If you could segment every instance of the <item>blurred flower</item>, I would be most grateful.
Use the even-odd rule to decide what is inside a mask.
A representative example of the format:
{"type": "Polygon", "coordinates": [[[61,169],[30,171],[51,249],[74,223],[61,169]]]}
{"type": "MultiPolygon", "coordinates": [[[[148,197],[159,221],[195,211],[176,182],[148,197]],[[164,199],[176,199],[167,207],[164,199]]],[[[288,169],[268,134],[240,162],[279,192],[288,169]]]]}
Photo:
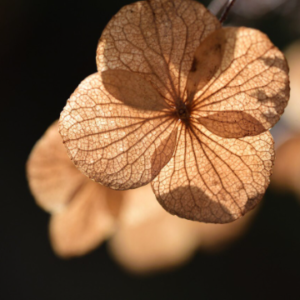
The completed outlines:
{"type": "Polygon", "coordinates": [[[297,40],[290,45],[284,52],[289,65],[290,71],[290,84],[291,90],[289,104],[286,108],[282,118],[284,121],[290,128],[294,132],[300,132],[300,40],[297,40]]]}
{"type": "Polygon", "coordinates": [[[27,164],[27,174],[30,188],[38,205],[51,214],[50,225],[50,236],[52,246],[56,254],[62,257],[69,257],[82,255],[90,251],[107,239],[111,255],[123,266],[130,271],[142,273],[166,269],[182,264],[190,258],[198,248],[211,251],[221,250],[224,246],[238,237],[245,231],[254,212],[237,221],[224,225],[206,224],[185,220],[169,214],[155,201],[155,197],[149,185],[137,189],[125,191],[114,191],[90,180],[77,170],[69,158],[58,131],[58,126],[56,121],[35,145],[29,157],[27,164]]]}
{"type": "Polygon", "coordinates": [[[292,191],[300,196],[300,135],[294,137],[289,139],[278,148],[271,183],[271,187],[275,189],[286,190],[292,191]]]}
{"type": "MultiPolygon", "coordinates": [[[[78,171],[68,157],[60,136],[58,132],[58,125],[56,121],[46,132],[42,138],[35,145],[31,153],[27,163],[27,175],[30,188],[36,200],[37,204],[52,215],[50,223],[50,234],[53,247],[56,252],[62,256],[68,256],[81,255],[94,248],[109,236],[111,235],[115,228],[113,212],[110,208],[109,201],[112,203],[119,193],[109,189],[90,180],[78,171]]],[[[118,201],[115,203],[119,206],[122,203],[118,201]]]]}
{"type": "Polygon", "coordinates": [[[289,103],[277,128],[274,128],[276,133],[276,144],[279,146],[276,154],[276,158],[271,181],[271,187],[275,189],[292,191],[300,196],[300,40],[294,42],[284,51],[290,68],[290,81],[291,91],[289,103]]]}

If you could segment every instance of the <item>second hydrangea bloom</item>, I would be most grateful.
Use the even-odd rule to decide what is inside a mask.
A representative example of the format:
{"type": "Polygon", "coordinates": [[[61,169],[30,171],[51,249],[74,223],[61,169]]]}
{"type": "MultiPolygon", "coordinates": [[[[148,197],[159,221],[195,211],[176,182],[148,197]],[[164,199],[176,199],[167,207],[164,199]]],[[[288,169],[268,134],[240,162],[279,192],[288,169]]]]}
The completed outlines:
{"type": "Polygon", "coordinates": [[[268,186],[274,157],[273,140],[268,130],[276,123],[283,112],[289,97],[288,67],[283,55],[264,34],[256,30],[243,28],[221,28],[219,21],[197,2],[186,0],[150,0],[126,6],[111,20],[102,35],[97,51],[97,64],[99,72],[85,79],[71,97],[60,117],[60,132],[71,158],[79,170],[95,181],[114,189],[122,190],[136,188],[151,182],[153,190],[159,202],[169,212],[188,219],[217,223],[230,222],[242,216],[259,202],[268,186]]]}

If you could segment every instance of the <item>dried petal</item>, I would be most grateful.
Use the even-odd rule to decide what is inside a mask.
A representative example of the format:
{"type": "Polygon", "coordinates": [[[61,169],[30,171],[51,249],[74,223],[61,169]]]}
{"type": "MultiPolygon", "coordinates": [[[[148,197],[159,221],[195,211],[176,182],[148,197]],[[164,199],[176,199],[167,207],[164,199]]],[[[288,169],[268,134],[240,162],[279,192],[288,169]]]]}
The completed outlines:
{"type": "Polygon", "coordinates": [[[274,156],[272,136],[268,131],[256,136],[237,139],[225,139],[211,133],[202,126],[195,123],[189,128],[181,126],[179,139],[174,156],[162,170],[157,178],[151,183],[158,200],[165,209],[171,213],[187,219],[216,223],[224,223],[232,221],[243,215],[248,211],[254,208],[262,197],[268,185],[274,156]]]}
{"type": "Polygon", "coordinates": [[[241,236],[249,226],[250,222],[253,218],[253,214],[256,210],[252,211],[244,217],[234,222],[227,224],[209,224],[190,221],[173,216],[168,213],[157,203],[149,185],[140,188],[123,192],[126,194],[119,218],[119,226],[118,230],[108,242],[109,249],[113,257],[126,269],[136,273],[149,273],[157,270],[168,269],[181,265],[191,258],[197,248],[207,251],[220,251],[234,240],[241,236]]]}
{"type": "Polygon", "coordinates": [[[143,273],[148,273],[156,270],[167,269],[183,263],[189,259],[198,246],[200,233],[196,232],[195,228],[202,224],[189,221],[178,218],[167,213],[157,202],[149,185],[144,187],[126,192],[127,196],[124,200],[124,205],[121,212],[119,220],[119,229],[108,242],[111,253],[116,260],[127,269],[134,272],[143,273]]]}
{"type": "Polygon", "coordinates": [[[289,64],[290,70],[290,77],[291,93],[289,103],[287,107],[283,116],[284,121],[292,130],[300,132],[300,123],[299,119],[300,113],[300,40],[297,40],[290,45],[285,51],[285,55],[289,64]]]}
{"type": "Polygon", "coordinates": [[[58,131],[58,122],[54,122],[48,129],[44,135],[36,144],[31,154],[27,163],[27,174],[31,190],[38,204],[44,209],[53,213],[50,224],[50,230],[52,245],[57,254],[64,257],[84,254],[94,248],[111,234],[114,229],[114,213],[120,209],[122,195],[115,191],[100,185],[90,180],[80,172],[76,168],[69,158],[58,131]]]}
{"type": "Polygon", "coordinates": [[[230,223],[222,224],[196,223],[200,225],[194,229],[199,237],[199,243],[198,247],[203,251],[206,251],[210,253],[223,251],[227,247],[232,244],[233,241],[243,236],[249,228],[251,223],[256,215],[258,211],[259,206],[253,210],[248,213],[242,218],[230,223]]]}
{"type": "Polygon", "coordinates": [[[280,146],[276,152],[276,159],[275,163],[271,182],[273,188],[285,190],[290,190],[300,195],[300,136],[298,135],[289,139],[284,143],[280,146]]]}
{"type": "Polygon", "coordinates": [[[27,177],[31,191],[37,203],[46,211],[53,212],[61,210],[64,206],[70,202],[79,189],[88,179],[76,169],[74,165],[69,158],[58,131],[58,122],[54,122],[48,129],[40,140],[35,145],[29,157],[27,164],[27,177]]]}
{"type": "Polygon", "coordinates": [[[52,246],[58,255],[64,257],[79,256],[84,254],[95,248],[115,231],[115,222],[113,217],[110,213],[107,203],[107,197],[113,197],[116,195],[106,195],[107,191],[107,188],[89,180],[76,194],[67,207],[62,211],[52,215],[50,225],[50,234],[52,246]]]}
{"type": "Polygon", "coordinates": [[[167,107],[168,107],[165,101],[159,94],[151,85],[151,84],[142,77],[137,74],[128,71],[122,70],[107,70],[101,73],[103,84],[107,91],[115,98],[121,101],[126,105],[139,109],[144,110],[149,110],[160,111],[167,107]]]}
{"type": "Polygon", "coordinates": [[[176,122],[168,113],[156,111],[141,111],[125,105],[107,92],[98,74],[94,74],[85,79],[79,86],[69,100],[61,115],[60,122],[60,131],[70,156],[77,168],[93,180],[111,188],[120,190],[134,188],[145,185],[151,181],[165,164],[169,161],[174,151],[176,138],[172,138],[177,132],[176,122]],[[161,160],[159,165],[157,159],[161,160]]]}
{"type": "MultiPolygon", "coordinates": [[[[208,84],[197,92],[193,101],[193,116],[197,118],[208,117],[218,112],[228,111],[233,112],[242,111],[247,114],[247,118],[242,117],[245,121],[249,121],[249,114],[252,118],[250,122],[258,125],[254,127],[250,124],[249,132],[253,134],[259,134],[263,128],[266,130],[272,127],[278,120],[283,112],[289,98],[289,90],[288,67],[285,59],[283,55],[270,41],[267,36],[259,31],[253,29],[239,28],[223,28],[222,31],[225,37],[220,41],[224,43],[224,52],[221,64],[208,84]]],[[[222,135],[215,127],[213,132],[222,136],[231,137],[237,137],[235,129],[232,136],[225,134],[222,135]]],[[[204,54],[202,58],[197,56],[197,60],[206,59],[204,54]]],[[[215,123],[216,127],[220,125],[215,123]]]]}
{"type": "Polygon", "coordinates": [[[137,2],[122,8],[108,24],[101,37],[97,51],[97,64],[99,73],[109,69],[120,69],[130,71],[140,75],[150,82],[153,86],[170,105],[172,105],[173,99],[184,96],[187,76],[192,64],[194,52],[200,44],[208,35],[221,26],[218,20],[202,5],[196,1],[182,0],[150,0],[146,1],[137,2]]]}

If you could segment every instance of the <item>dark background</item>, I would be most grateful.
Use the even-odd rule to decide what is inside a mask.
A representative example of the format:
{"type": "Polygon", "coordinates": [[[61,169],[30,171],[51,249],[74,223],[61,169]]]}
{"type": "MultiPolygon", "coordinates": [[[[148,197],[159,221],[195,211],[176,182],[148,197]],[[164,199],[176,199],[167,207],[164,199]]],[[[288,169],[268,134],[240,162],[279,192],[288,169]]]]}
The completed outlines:
{"type": "MultiPolygon", "coordinates": [[[[218,254],[207,254],[199,252],[188,264],[171,272],[148,276],[129,275],[110,258],[104,245],[86,256],[66,261],[57,258],[51,249],[48,237],[48,225],[49,215],[36,206],[28,188],[25,173],[25,164],[32,147],[52,122],[57,119],[69,96],[85,77],[96,71],[95,54],[98,39],[105,25],[120,8],[132,1],[118,0],[103,1],[99,0],[74,1],[34,0],[0,0],[0,108],[1,142],[0,159],[1,163],[0,240],[0,299],[7,299],[195,299],[300,299],[300,201],[292,194],[280,194],[268,190],[260,211],[247,234],[225,251],[218,254]]],[[[233,12],[227,20],[236,24],[258,28],[268,34],[273,42],[281,49],[300,36],[293,23],[300,15],[296,10],[282,15],[278,10],[255,19],[236,16],[233,12]]]]}

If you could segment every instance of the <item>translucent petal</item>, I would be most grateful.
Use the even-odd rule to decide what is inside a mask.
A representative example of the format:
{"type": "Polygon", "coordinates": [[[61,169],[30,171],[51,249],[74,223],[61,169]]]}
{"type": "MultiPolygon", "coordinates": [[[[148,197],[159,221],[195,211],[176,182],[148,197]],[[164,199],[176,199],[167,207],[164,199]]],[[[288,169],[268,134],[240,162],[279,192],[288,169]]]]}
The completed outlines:
{"type": "Polygon", "coordinates": [[[171,106],[175,99],[184,96],[187,76],[192,64],[193,56],[197,48],[206,36],[221,26],[218,20],[202,5],[196,1],[178,0],[151,0],[149,1],[140,1],[124,7],[112,18],[103,32],[97,50],[97,64],[99,73],[109,69],[119,69],[131,71],[142,76],[151,83],[154,87],[171,106]]]}
{"type": "Polygon", "coordinates": [[[133,272],[144,273],[149,273],[157,270],[168,269],[185,262],[191,257],[199,243],[200,232],[195,233],[196,229],[202,224],[181,219],[171,215],[164,210],[157,202],[153,193],[150,185],[138,189],[126,191],[127,194],[124,199],[124,203],[119,218],[119,227],[117,231],[108,242],[110,252],[115,259],[123,266],[127,269],[133,272]]]}
{"type": "MultiPolygon", "coordinates": [[[[64,257],[79,256],[85,254],[98,246],[102,242],[112,235],[115,229],[115,221],[110,212],[107,200],[113,200],[109,198],[115,197],[117,196],[107,193],[108,188],[107,188],[89,180],[85,185],[81,187],[67,207],[59,212],[52,215],[49,227],[52,246],[55,252],[60,256],[64,257]]],[[[112,193],[116,193],[114,190],[112,193]]]]}
{"type": "Polygon", "coordinates": [[[51,212],[59,211],[70,202],[79,189],[88,179],[76,169],[74,165],[69,158],[58,131],[58,122],[56,122],[50,126],[41,139],[37,142],[32,151],[27,162],[27,177],[31,191],[37,203],[45,210],[51,212]]]}
{"type": "Polygon", "coordinates": [[[189,128],[181,126],[179,139],[174,156],[162,170],[157,178],[152,182],[152,186],[158,200],[166,210],[183,218],[213,223],[224,223],[232,221],[240,217],[250,210],[254,208],[262,197],[269,183],[269,179],[274,158],[273,141],[272,136],[268,131],[259,135],[236,139],[222,138],[213,134],[201,125],[195,123],[189,128]]]}
{"type": "Polygon", "coordinates": [[[143,111],[125,105],[106,91],[99,75],[95,74],[85,79],[79,86],[69,100],[60,117],[60,133],[67,148],[69,155],[79,170],[95,181],[111,188],[121,190],[139,187],[149,183],[158,173],[163,166],[170,160],[175,148],[177,129],[175,120],[171,118],[169,113],[162,111],[143,111]]]}
{"type": "MultiPolygon", "coordinates": [[[[288,67],[285,59],[283,55],[270,41],[266,35],[257,30],[244,28],[223,28],[216,33],[222,33],[223,38],[219,40],[215,39],[215,46],[218,46],[221,40],[224,51],[221,64],[212,62],[212,66],[219,65],[218,70],[213,69],[214,74],[207,84],[204,86],[200,84],[193,101],[192,109],[194,118],[212,118],[209,116],[226,111],[236,114],[237,111],[242,111],[238,118],[242,118],[246,123],[250,115],[257,125],[254,131],[252,126],[249,134],[258,134],[262,132],[263,127],[265,131],[270,128],[278,121],[286,106],[289,98],[289,90],[288,67]],[[245,118],[242,116],[249,116],[245,118]]],[[[219,135],[229,137],[243,137],[245,132],[241,131],[239,136],[233,129],[233,135],[219,135]]],[[[227,122],[231,123],[232,120],[225,113],[223,123],[227,122]]],[[[210,123],[210,127],[215,126],[219,127],[220,123],[215,122],[214,124],[210,123]]],[[[203,50],[202,60],[206,60],[203,50]]],[[[201,61],[202,58],[198,56],[196,61],[201,61]]],[[[218,129],[212,131],[218,135],[218,129]]]]}
{"type": "Polygon", "coordinates": [[[52,245],[56,253],[61,256],[66,257],[85,254],[111,235],[115,228],[115,216],[118,212],[122,203],[122,195],[118,192],[100,185],[90,180],[80,172],[76,168],[68,156],[60,135],[58,131],[58,122],[54,122],[48,129],[44,135],[37,143],[32,151],[27,164],[27,174],[29,185],[37,203],[46,210],[52,213],[50,225],[50,232],[52,245]]]}

